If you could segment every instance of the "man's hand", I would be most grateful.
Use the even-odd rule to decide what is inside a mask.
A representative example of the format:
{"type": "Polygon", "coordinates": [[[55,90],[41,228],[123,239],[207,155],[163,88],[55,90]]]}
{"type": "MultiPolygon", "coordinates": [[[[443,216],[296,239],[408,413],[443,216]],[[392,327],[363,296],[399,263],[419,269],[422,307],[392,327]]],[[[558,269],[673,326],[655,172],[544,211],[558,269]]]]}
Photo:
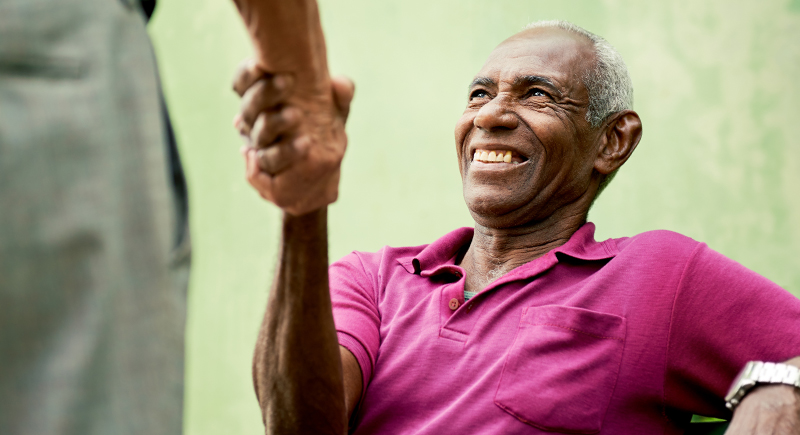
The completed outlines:
{"type": "Polygon", "coordinates": [[[266,199],[274,203],[288,213],[297,216],[319,209],[335,201],[337,197],[340,166],[347,144],[347,138],[344,128],[354,90],[354,84],[345,77],[331,78],[329,91],[316,94],[295,92],[295,78],[289,74],[269,74],[260,69],[254,61],[245,61],[238,70],[234,82],[234,89],[242,98],[241,111],[234,120],[235,125],[246,139],[247,145],[242,150],[246,163],[246,177],[250,184],[266,199]]]}
{"type": "MultiPolygon", "coordinates": [[[[800,435],[800,389],[787,385],[763,385],[757,387],[746,395],[742,402],[737,406],[726,435],[800,435]]],[[[787,362],[793,365],[800,365],[800,358],[795,358],[787,362]]]]}

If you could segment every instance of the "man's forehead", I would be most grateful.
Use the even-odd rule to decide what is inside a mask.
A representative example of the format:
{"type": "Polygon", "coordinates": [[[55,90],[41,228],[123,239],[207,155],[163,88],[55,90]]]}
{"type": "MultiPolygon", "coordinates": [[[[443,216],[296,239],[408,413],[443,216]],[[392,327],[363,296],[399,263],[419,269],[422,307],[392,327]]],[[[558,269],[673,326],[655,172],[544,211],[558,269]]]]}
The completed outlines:
{"type": "Polygon", "coordinates": [[[535,75],[549,78],[562,86],[569,87],[580,84],[585,72],[594,62],[594,55],[590,42],[584,37],[559,28],[545,27],[525,30],[509,38],[495,48],[478,74],[479,77],[490,77],[496,80],[511,81],[522,75],[535,75]]]}

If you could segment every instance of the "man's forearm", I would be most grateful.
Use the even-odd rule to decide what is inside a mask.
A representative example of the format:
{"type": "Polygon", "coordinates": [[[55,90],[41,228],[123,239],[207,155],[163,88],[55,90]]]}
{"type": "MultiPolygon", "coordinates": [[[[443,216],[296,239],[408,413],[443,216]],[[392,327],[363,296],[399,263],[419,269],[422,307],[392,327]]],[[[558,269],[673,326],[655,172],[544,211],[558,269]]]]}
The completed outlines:
{"type": "Polygon", "coordinates": [[[278,267],[256,347],[253,366],[253,377],[267,432],[271,434],[295,433],[342,434],[347,430],[340,352],[332,315],[327,272],[327,214],[325,208],[296,218],[284,213],[283,232],[278,267]]]}
{"type": "MultiPolygon", "coordinates": [[[[760,434],[791,435],[800,434],[800,392],[797,388],[787,385],[771,384],[773,385],[760,385],[747,394],[736,408],[726,435],[745,435],[760,434]]],[[[795,357],[784,363],[800,367],[800,357],[795,357]]]]}

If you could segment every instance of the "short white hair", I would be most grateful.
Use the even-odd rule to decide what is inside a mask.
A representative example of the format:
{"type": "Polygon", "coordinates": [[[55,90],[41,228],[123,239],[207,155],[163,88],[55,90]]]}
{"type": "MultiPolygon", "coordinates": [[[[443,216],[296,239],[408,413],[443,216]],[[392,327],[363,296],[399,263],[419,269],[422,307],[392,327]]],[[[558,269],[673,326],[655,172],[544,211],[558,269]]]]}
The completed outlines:
{"type": "Polygon", "coordinates": [[[567,21],[560,20],[537,21],[527,25],[524,29],[532,29],[546,27],[556,27],[583,36],[592,43],[596,60],[594,67],[587,72],[582,79],[589,94],[589,103],[586,118],[592,127],[597,128],[611,115],[620,111],[633,109],[633,86],[626,66],[621,56],[614,47],[603,38],[567,21]]]}

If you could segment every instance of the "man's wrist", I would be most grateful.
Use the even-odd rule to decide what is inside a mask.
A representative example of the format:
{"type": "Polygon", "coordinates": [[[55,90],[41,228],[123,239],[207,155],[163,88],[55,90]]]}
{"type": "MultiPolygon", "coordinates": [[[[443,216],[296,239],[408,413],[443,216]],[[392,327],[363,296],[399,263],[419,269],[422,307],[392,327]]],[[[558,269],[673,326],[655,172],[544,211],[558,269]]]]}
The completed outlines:
{"type": "Polygon", "coordinates": [[[737,376],[731,386],[725,398],[727,408],[733,411],[751,390],[760,385],[784,385],[793,387],[797,390],[800,389],[800,368],[793,364],[796,358],[786,363],[777,363],[757,361],[749,361],[737,376]]]}
{"type": "Polygon", "coordinates": [[[300,215],[294,215],[285,211],[282,212],[282,217],[284,234],[291,234],[295,237],[300,238],[314,238],[321,232],[327,232],[327,206],[300,215]]]}

